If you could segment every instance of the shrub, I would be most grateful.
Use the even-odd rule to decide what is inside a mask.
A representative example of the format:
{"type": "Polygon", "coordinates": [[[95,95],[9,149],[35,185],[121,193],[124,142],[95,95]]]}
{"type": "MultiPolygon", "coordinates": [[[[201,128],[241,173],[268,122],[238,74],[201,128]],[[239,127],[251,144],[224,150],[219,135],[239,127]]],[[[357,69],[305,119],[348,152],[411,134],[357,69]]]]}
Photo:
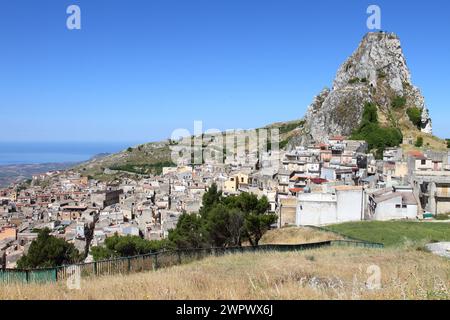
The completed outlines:
{"type": "Polygon", "coordinates": [[[172,167],[176,166],[173,162],[169,161],[164,161],[166,162],[159,162],[151,164],[134,164],[130,163],[121,165],[115,165],[108,168],[111,170],[120,171],[124,171],[139,174],[153,174],[160,175],[162,172],[164,167],[172,167]]]}
{"type": "Polygon", "coordinates": [[[20,258],[17,263],[18,268],[22,269],[41,268],[48,268],[55,267],[67,264],[73,264],[82,260],[82,256],[78,251],[73,244],[70,244],[64,240],[54,237],[50,235],[51,230],[47,228],[40,230],[37,239],[32,242],[28,251],[28,253],[20,258]]]}
{"type": "Polygon", "coordinates": [[[406,102],[406,98],[401,96],[396,96],[393,100],[391,106],[395,109],[399,109],[405,106],[407,101],[406,102]]]}
{"type": "Polygon", "coordinates": [[[290,140],[284,140],[280,142],[279,147],[281,149],[283,149],[288,145],[289,141],[290,140]]]}
{"type": "Polygon", "coordinates": [[[377,74],[378,78],[382,78],[381,79],[386,77],[386,74],[383,70],[379,69],[378,71],[377,69],[377,74]]]}
{"type": "Polygon", "coordinates": [[[418,128],[422,127],[421,126],[421,111],[418,107],[407,108],[407,114],[411,122],[418,128]]]}
{"type": "Polygon", "coordinates": [[[423,146],[423,137],[418,137],[415,143],[415,147],[419,148],[423,146]]]}
{"type": "Polygon", "coordinates": [[[446,139],[447,144],[447,148],[450,149],[450,139],[446,139]]]}
{"type": "Polygon", "coordinates": [[[138,236],[120,236],[116,234],[114,236],[106,239],[104,247],[93,247],[91,250],[94,260],[96,261],[119,257],[126,257],[147,254],[175,247],[167,240],[156,241],[158,240],[145,240],[138,236]]]}
{"type": "Polygon", "coordinates": [[[279,133],[282,134],[290,132],[304,125],[304,121],[302,120],[298,121],[296,121],[291,123],[285,124],[279,127],[279,133]]]}
{"type": "Polygon", "coordinates": [[[359,83],[360,81],[360,79],[358,78],[353,78],[349,80],[348,83],[351,84],[359,83]]]}
{"type": "Polygon", "coordinates": [[[127,152],[132,152],[133,150],[133,148],[129,147],[128,149],[127,147],[127,152]]]}
{"type": "Polygon", "coordinates": [[[394,147],[400,145],[403,139],[403,135],[399,129],[395,127],[380,127],[377,114],[377,106],[372,103],[367,103],[364,108],[362,122],[359,128],[353,132],[351,139],[358,140],[365,140],[368,144],[370,150],[377,149],[375,156],[379,159],[382,158],[383,152],[386,147],[394,147]]]}

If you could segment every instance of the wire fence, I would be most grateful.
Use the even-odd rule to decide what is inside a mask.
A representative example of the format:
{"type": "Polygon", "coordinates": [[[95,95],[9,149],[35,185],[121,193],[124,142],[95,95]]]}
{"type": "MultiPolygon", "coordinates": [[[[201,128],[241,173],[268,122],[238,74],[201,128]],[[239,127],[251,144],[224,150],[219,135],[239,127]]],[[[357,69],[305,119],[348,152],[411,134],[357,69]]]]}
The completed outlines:
{"type": "Polygon", "coordinates": [[[10,284],[15,283],[31,283],[42,284],[62,281],[66,281],[73,276],[75,269],[81,277],[101,276],[134,273],[138,272],[155,270],[188,263],[212,256],[222,256],[228,254],[232,254],[254,252],[266,252],[270,251],[283,252],[289,252],[309,250],[334,246],[347,246],[369,248],[384,248],[383,244],[373,243],[361,241],[347,240],[334,240],[322,242],[288,245],[261,245],[257,247],[246,246],[242,247],[208,248],[169,251],[165,251],[130,257],[119,258],[52,268],[24,270],[16,269],[0,269],[0,283],[10,284]]]}

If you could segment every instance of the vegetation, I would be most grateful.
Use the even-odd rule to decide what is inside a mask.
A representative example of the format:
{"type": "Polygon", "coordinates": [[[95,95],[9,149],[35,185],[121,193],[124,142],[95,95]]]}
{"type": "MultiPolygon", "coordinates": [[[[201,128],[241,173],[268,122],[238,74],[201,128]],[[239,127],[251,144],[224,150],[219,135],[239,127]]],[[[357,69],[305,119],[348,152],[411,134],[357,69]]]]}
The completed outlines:
{"type": "Polygon", "coordinates": [[[287,138],[286,140],[282,140],[279,145],[280,150],[281,149],[283,149],[289,144],[289,140],[287,138]]]}
{"type": "Polygon", "coordinates": [[[378,69],[377,72],[378,79],[379,78],[381,79],[386,78],[387,75],[386,74],[382,69],[378,69]]]}
{"type": "Polygon", "coordinates": [[[446,214],[439,214],[435,216],[435,219],[438,220],[450,220],[450,214],[448,213],[446,214]]]}
{"type": "Polygon", "coordinates": [[[69,290],[64,283],[0,285],[0,300],[8,299],[27,300],[41,299],[58,300],[62,299],[73,300],[178,300],[237,300],[263,300],[340,299],[383,300],[450,299],[448,261],[444,259],[425,252],[402,248],[370,249],[342,247],[292,252],[263,252],[227,255],[219,257],[212,257],[191,263],[151,272],[89,278],[82,278],[81,284],[82,290],[69,290]],[[382,271],[381,288],[377,290],[368,289],[367,282],[371,274],[369,266],[377,265],[382,271]]]}
{"type": "Polygon", "coordinates": [[[422,113],[420,109],[416,107],[411,107],[413,108],[408,108],[406,112],[411,122],[418,128],[422,127],[421,126],[421,115],[422,113]]]}
{"type": "Polygon", "coordinates": [[[179,219],[176,228],[173,230],[169,231],[169,240],[173,243],[179,248],[200,248],[208,246],[208,235],[204,224],[202,219],[198,216],[194,214],[182,214],[179,219]]]}
{"type": "Polygon", "coordinates": [[[421,244],[425,242],[450,241],[450,229],[448,223],[440,223],[393,221],[384,222],[378,221],[354,222],[330,226],[328,229],[355,238],[372,242],[382,243],[388,246],[395,246],[402,245],[408,242],[412,242],[421,244]]]}
{"type": "Polygon", "coordinates": [[[419,138],[418,136],[415,143],[415,147],[420,148],[423,146],[423,137],[419,136],[419,138]]]}
{"type": "Polygon", "coordinates": [[[269,202],[265,196],[258,200],[257,195],[246,193],[242,193],[236,196],[223,197],[222,192],[217,189],[217,185],[213,184],[208,191],[203,197],[203,205],[199,215],[182,214],[175,229],[169,232],[169,240],[176,244],[177,248],[196,248],[212,246],[218,247],[237,246],[241,246],[244,241],[249,241],[252,246],[258,246],[260,240],[264,234],[277,220],[277,216],[273,214],[268,214],[269,202]]]}
{"type": "Polygon", "coordinates": [[[120,257],[126,257],[146,254],[171,248],[171,244],[167,241],[153,241],[145,240],[138,236],[120,236],[116,234],[112,237],[110,237],[105,240],[105,246],[99,246],[91,248],[91,252],[95,261],[103,260],[120,257]]]}
{"type": "Polygon", "coordinates": [[[169,161],[163,161],[165,162],[160,162],[149,164],[128,164],[111,166],[109,169],[112,170],[129,172],[139,174],[154,174],[158,175],[162,173],[164,167],[172,167],[176,166],[173,162],[169,161]]]}
{"type": "Polygon", "coordinates": [[[302,120],[298,121],[297,121],[284,124],[283,125],[279,127],[279,133],[282,134],[288,133],[296,129],[304,124],[304,121],[302,120]]]}
{"type": "Polygon", "coordinates": [[[447,147],[449,150],[450,148],[450,139],[446,139],[447,147]]]}
{"type": "Polygon", "coordinates": [[[403,139],[403,135],[399,129],[395,127],[382,127],[379,125],[376,105],[372,103],[367,103],[364,108],[362,121],[360,127],[353,132],[351,139],[358,140],[365,140],[368,144],[370,150],[376,149],[376,156],[378,159],[382,158],[383,152],[386,147],[394,147],[400,145],[403,139]]]}
{"type": "Polygon", "coordinates": [[[313,228],[305,227],[284,227],[270,230],[264,234],[260,241],[260,245],[267,244],[290,244],[311,243],[327,241],[332,240],[342,240],[343,237],[335,233],[331,232],[325,232],[313,228]]]}
{"type": "Polygon", "coordinates": [[[133,152],[133,148],[132,147],[128,147],[130,148],[127,148],[127,152],[133,152]]]}
{"type": "Polygon", "coordinates": [[[355,84],[360,82],[360,79],[358,78],[353,78],[349,80],[348,83],[351,84],[355,84]]]}
{"type": "Polygon", "coordinates": [[[400,96],[396,96],[393,100],[391,105],[393,109],[399,109],[403,108],[406,104],[407,100],[406,101],[406,97],[400,96]]]}
{"type": "Polygon", "coordinates": [[[241,246],[244,241],[248,241],[253,246],[258,246],[259,242],[265,233],[278,218],[275,214],[267,214],[269,203],[266,197],[258,199],[254,194],[242,193],[238,196],[224,197],[214,183],[209,190],[203,197],[203,206],[199,214],[182,214],[179,219],[176,228],[170,231],[168,240],[154,241],[145,240],[138,236],[121,236],[115,235],[105,240],[105,246],[92,248],[91,253],[96,261],[119,257],[135,256],[165,250],[178,248],[183,249],[214,247],[241,246]]]}
{"type": "Polygon", "coordinates": [[[76,263],[82,260],[82,256],[74,246],[75,245],[69,243],[62,239],[57,238],[50,235],[51,230],[47,228],[40,230],[36,240],[31,243],[28,253],[20,258],[17,263],[18,269],[47,268],[76,263]]]}

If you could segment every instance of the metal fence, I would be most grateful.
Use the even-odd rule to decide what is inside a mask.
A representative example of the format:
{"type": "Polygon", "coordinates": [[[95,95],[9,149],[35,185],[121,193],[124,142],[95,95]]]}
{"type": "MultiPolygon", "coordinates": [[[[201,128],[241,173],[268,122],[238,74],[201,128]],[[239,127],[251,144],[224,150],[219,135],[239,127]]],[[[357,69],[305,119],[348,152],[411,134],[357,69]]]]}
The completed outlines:
{"type": "Polygon", "coordinates": [[[270,251],[285,252],[302,251],[334,246],[348,246],[370,248],[384,248],[382,244],[361,241],[345,240],[334,240],[315,243],[311,243],[291,245],[261,245],[257,247],[246,246],[242,247],[209,248],[169,251],[165,251],[143,255],[130,257],[118,258],[113,259],[45,269],[34,269],[30,270],[8,269],[0,270],[0,283],[35,283],[40,284],[61,281],[66,281],[73,273],[74,267],[77,268],[81,277],[99,276],[121,274],[126,274],[145,271],[155,270],[177,265],[184,264],[212,256],[220,256],[228,254],[255,252],[266,252],[270,251]]]}

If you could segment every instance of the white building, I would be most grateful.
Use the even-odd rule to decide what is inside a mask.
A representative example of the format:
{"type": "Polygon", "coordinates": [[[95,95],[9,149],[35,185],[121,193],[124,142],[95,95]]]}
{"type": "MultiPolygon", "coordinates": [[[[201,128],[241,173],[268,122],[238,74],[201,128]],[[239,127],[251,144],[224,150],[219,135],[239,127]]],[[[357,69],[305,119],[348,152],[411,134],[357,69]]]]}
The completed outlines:
{"type": "Polygon", "coordinates": [[[338,186],[333,188],[332,192],[324,193],[302,193],[298,195],[297,209],[296,214],[296,224],[299,226],[306,226],[310,225],[317,226],[354,221],[359,221],[363,219],[363,191],[362,187],[346,186],[338,186]]]}
{"type": "Polygon", "coordinates": [[[418,215],[418,203],[413,193],[412,187],[394,187],[381,190],[373,193],[368,196],[368,215],[365,217],[369,220],[387,221],[391,220],[412,219],[416,219],[418,215]]]}

